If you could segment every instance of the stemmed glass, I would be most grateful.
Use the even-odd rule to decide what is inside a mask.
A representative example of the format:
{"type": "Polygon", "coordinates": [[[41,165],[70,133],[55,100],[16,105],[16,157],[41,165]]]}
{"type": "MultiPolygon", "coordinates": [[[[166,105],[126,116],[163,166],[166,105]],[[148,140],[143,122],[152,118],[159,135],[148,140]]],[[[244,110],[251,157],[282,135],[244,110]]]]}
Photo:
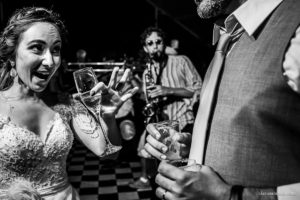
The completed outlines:
{"type": "Polygon", "coordinates": [[[102,131],[104,135],[104,137],[108,145],[108,150],[107,154],[113,153],[118,151],[122,148],[120,146],[116,146],[110,143],[106,132],[101,123],[100,115],[101,109],[101,92],[99,92],[91,96],[90,93],[91,90],[98,82],[97,78],[94,72],[92,67],[88,67],[81,69],[74,72],[73,73],[75,83],[80,99],[85,106],[93,115],[98,122],[102,131]]]}
{"type": "Polygon", "coordinates": [[[81,100],[82,102],[87,108],[90,112],[92,112],[95,117],[99,120],[101,98],[101,94],[100,92],[92,96],[90,95],[90,91],[98,82],[97,78],[92,68],[91,67],[87,67],[76,71],[73,73],[75,84],[81,100]]]}

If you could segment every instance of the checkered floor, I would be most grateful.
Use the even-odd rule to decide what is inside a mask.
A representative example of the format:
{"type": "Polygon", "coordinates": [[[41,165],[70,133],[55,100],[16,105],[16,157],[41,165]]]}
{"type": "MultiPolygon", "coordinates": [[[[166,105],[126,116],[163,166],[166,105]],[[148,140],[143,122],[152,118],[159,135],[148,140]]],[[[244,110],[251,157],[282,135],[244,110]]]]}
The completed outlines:
{"type": "Polygon", "coordinates": [[[139,160],[135,159],[130,161],[123,161],[101,160],[93,154],[78,142],[75,142],[73,147],[69,155],[67,168],[71,184],[77,189],[82,200],[144,200],[148,199],[150,200],[153,193],[152,189],[133,189],[128,186],[128,182],[133,180],[139,177],[141,173],[141,166],[139,160]]]}

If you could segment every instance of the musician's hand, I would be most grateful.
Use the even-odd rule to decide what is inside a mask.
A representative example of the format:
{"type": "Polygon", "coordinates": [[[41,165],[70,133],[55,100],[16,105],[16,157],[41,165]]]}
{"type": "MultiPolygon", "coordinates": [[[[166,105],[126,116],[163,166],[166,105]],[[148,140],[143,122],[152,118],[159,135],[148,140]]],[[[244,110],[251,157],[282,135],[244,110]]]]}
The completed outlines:
{"type": "Polygon", "coordinates": [[[97,93],[101,91],[101,113],[102,115],[111,116],[115,115],[124,102],[128,100],[130,98],[137,92],[138,88],[136,87],[133,88],[129,90],[124,91],[124,87],[131,69],[126,69],[122,77],[118,79],[119,68],[115,67],[113,70],[110,80],[108,85],[106,85],[102,82],[98,83],[91,91],[91,95],[97,93]]]}
{"type": "Polygon", "coordinates": [[[160,85],[155,85],[147,87],[147,89],[149,92],[149,97],[152,98],[158,97],[161,96],[166,96],[170,95],[171,91],[171,88],[162,86],[160,85]]]}

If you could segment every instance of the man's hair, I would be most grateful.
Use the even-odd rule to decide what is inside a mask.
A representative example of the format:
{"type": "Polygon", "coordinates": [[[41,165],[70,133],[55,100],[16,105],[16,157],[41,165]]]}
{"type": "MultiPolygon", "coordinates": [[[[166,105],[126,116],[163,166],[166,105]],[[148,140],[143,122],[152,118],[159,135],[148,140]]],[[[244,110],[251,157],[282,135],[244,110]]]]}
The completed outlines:
{"type": "Polygon", "coordinates": [[[153,32],[156,32],[158,36],[160,36],[165,44],[166,40],[166,36],[165,32],[161,29],[157,27],[148,27],[148,29],[147,27],[141,35],[140,38],[141,45],[144,46],[146,41],[146,38],[150,36],[153,32]]]}

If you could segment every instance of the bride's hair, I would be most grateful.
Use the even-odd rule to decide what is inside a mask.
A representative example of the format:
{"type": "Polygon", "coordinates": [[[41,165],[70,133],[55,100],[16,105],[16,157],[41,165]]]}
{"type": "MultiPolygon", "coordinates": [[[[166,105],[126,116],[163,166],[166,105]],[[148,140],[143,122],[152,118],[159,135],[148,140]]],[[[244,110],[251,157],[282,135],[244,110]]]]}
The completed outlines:
{"type": "Polygon", "coordinates": [[[16,10],[9,20],[7,25],[3,31],[0,36],[0,91],[10,88],[13,82],[13,78],[11,71],[13,67],[15,67],[12,63],[16,62],[15,61],[16,48],[18,47],[22,33],[29,29],[33,23],[38,22],[47,22],[52,24],[56,27],[60,34],[62,41],[65,41],[66,31],[64,24],[60,18],[58,14],[48,9],[40,7],[27,7],[20,9],[16,10]]]}

